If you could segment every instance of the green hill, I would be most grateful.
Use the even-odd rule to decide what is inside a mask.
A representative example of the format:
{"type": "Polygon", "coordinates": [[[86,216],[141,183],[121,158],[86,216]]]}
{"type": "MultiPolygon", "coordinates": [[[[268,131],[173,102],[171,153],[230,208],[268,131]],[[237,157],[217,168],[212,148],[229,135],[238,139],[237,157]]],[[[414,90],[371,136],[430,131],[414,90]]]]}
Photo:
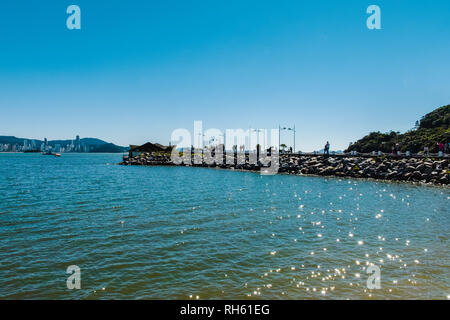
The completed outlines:
{"type": "Polygon", "coordinates": [[[420,121],[416,122],[416,128],[402,134],[392,131],[388,133],[373,132],[369,134],[361,139],[350,145],[346,152],[355,151],[366,153],[379,150],[385,152],[390,152],[393,145],[398,144],[398,149],[403,152],[408,151],[415,153],[422,151],[426,145],[430,152],[438,152],[437,142],[441,142],[446,143],[450,142],[450,105],[446,105],[435,110],[422,117],[420,121]]]}

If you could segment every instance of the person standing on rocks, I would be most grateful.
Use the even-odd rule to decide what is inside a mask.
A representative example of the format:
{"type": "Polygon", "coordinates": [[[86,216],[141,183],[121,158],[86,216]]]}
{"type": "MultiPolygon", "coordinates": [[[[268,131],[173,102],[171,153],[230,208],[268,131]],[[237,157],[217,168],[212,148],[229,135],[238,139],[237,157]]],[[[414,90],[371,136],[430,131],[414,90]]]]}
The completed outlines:
{"type": "Polygon", "coordinates": [[[330,145],[329,141],[327,141],[324,147],[324,154],[329,155],[329,151],[330,145]]]}

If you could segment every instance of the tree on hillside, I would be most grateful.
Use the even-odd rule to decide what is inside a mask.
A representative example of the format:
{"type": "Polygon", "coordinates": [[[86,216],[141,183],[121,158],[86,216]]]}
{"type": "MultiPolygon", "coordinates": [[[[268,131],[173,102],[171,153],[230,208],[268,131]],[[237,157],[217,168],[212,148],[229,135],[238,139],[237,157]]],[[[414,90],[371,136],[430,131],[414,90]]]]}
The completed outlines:
{"type": "Polygon", "coordinates": [[[372,132],[349,146],[346,152],[355,151],[366,153],[374,151],[390,152],[393,145],[398,145],[399,150],[403,152],[410,151],[416,153],[423,150],[427,146],[431,152],[437,152],[437,142],[449,143],[450,139],[450,104],[439,108],[429,113],[422,118],[419,123],[417,120],[415,128],[403,134],[392,131],[388,133],[372,132]]]}

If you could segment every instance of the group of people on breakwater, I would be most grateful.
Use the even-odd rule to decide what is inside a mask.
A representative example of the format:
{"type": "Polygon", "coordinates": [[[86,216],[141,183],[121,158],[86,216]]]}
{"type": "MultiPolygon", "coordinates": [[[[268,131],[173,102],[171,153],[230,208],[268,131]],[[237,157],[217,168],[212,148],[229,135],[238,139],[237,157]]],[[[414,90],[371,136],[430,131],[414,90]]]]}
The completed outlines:
{"type": "MultiPolygon", "coordinates": [[[[415,182],[444,185],[448,185],[450,177],[449,157],[407,157],[387,155],[355,155],[351,154],[331,155],[324,149],[323,155],[307,154],[282,154],[277,157],[277,172],[290,174],[364,178],[380,179],[385,180],[415,182]]],[[[121,165],[173,166],[177,165],[244,170],[257,171],[264,167],[269,166],[271,158],[267,158],[262,162],[258,153],[257,161],[251,161],[251,155],[247,152],[238,152],[236,148],[232,154],[224,153],[220,162],[217,158],[206,161],[202,152],[197,153],[193,149],[191,154],[179,161],[174,161],[170,153],[143,153],[134,157],[125,156],[121,165]]]]}
{"type": "MultiPolygon", "coordinates": [[[[438,155],[442,156],[450,151],[450,142],[446,143],[441,142],[437,142],[436,145],[438,153],[438,155]]],[[[399,144],[396,144],[392,146],[391,150],[391,154],[394,155],[401,155],[399,144]]],[[[431,155],[430,154],[430,150],[428,146],[423,147],[423,152],[419,152],[419,154],[427,156],[431,155]]],[[[410,153],[408,150],[406,153],[408,156],[410,153]]]]}

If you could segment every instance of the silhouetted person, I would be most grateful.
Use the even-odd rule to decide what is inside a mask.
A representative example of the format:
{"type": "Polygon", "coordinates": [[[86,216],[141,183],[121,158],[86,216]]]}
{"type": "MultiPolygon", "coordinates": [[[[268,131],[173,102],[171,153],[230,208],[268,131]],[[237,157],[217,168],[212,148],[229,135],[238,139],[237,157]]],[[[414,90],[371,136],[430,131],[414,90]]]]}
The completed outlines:
{"type": "Polygon", "coordinates": [[[329,141],[327,141],[324,147],[324,154],[329,155],[329,151],[330,145],[329,141]]]}

